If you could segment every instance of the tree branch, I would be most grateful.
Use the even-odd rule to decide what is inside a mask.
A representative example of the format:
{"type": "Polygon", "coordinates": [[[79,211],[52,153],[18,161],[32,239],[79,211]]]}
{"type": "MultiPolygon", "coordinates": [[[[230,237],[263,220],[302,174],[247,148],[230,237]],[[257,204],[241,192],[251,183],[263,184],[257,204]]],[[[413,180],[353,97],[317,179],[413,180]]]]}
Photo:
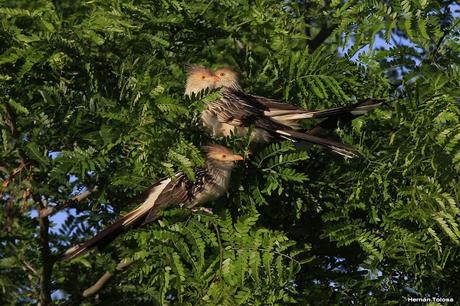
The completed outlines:
{"type": "Polygon", "coordinates": [[[45,217],[47,217],[61,210],[70,206],[75,203],[81,202],[87,198],[92,194],[98,190],[98,186],[96,186],[91,189],[85,191],[64,202],[60,205],[52,207],[49,207],[41,211],[40,212],[40,216],[45,217]]]}
{"type": "Polygon", "coordinates": [[[39,224],[39,237],[41,246],[40,247],[42,269],[40,277],[40,291],[39,306],[47,306],[52,304],[51,295],[52,288],[51,287],[51,281],[52,271],[54,263],[54,258],[52,255],[49,243],[49,221],[47,217],[41,217],[41,211],[46,209],[46,205],[42,201],[39,196],[35,195],[34,199],[36,203],[39,214],[38,218],[39,224]]]}
{"type": "Polygon", "coordinates": [[[14,177],[19,173],[23,170],[22,169],[26,167],[26,164],[24,162],[20,162],[22,163],[11,173],[7,179],[2,182],[2,187],[6,188],[14,177]]]}
{"type": "Polygon", "coordinates": [[[313,51],[317,49],[332,33],[334,30],[338,25],[336,24],[333,25],[328,27],[326,24],[323,24],[318,34],[313,38],[308,41],[308,46],[311,51],[313,51]]]}
{"type": "Polygon", "coordinates": [[[34,275],[39,276],[39,274],[37,270],[28,262],[26,260],[22,260],[22,262],[24,265],[24,267],[31,271],[34,275]]]}
{"type": "Polygon", "coordinates": [[[97,282],[83,291],[82,295],[84,298],[89,297],[94,295],[101,290],[106,283],[114,276],[114,274],[123,272],[125,270],[131,266],[134,262],[135,261],[123,261],[117,264],[115,271],[111,272],[112,271],[107,271],[99,278],[97,282]]]}

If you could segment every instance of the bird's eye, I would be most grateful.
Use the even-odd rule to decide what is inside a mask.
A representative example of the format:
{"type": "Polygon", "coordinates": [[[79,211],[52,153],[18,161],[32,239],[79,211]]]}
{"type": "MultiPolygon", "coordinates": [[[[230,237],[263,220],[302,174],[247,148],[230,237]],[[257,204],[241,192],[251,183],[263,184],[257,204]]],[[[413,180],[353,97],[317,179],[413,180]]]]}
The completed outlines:
{"type": "Polygon", "coordinates": [[[224,76],[226,74],[224,73],[220,73],[220,76],[224,76]]]}
{"type": "Polygon", "coordinates": [[[222,158],[226,158],[227,156],[228,155],[224,154],[223,153],[222,158]]]}
{"type": "Polygon", "coordinates": [[[207,77],[203,75],[201,78],[202,78],[203,80],[207,77]]]}

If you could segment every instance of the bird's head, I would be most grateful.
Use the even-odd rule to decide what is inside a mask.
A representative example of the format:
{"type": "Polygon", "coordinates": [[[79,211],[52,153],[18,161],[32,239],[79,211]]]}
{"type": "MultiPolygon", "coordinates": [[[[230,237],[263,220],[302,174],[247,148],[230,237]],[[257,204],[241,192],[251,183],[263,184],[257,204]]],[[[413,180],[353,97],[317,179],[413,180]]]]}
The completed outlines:
{"type": "Polygon", "coordinates": [[[203,67],[195,66],[188,66],[188,75],[186,83],[185,94],[187,97],[193,93],[197,93],[203,90],[208,88],[213,89],[215,88],[215,78],[211,70],[203,67]]]}
{"type": "Polygon", "coordinates": [[[211,145],[205,146],[204,149],[207,155],[207,159],[214,163],[215,165],[216,163],[223,164],[229,164],[233,165],[234,162],[245,159],[240,155],[236,154],[232,151],[229,149],[225,147],[220,145],[213,144],[211,145]]]}
{"type": "Polygon", "coordinates": [[[229,68],[219,68],[221,69],[217,69],[214,73],[215,81],[215,87],[217,88],[222,87],[229,88],[235,90],[242,90],[239,80],[239,74],[233,70],[229,68]]]}

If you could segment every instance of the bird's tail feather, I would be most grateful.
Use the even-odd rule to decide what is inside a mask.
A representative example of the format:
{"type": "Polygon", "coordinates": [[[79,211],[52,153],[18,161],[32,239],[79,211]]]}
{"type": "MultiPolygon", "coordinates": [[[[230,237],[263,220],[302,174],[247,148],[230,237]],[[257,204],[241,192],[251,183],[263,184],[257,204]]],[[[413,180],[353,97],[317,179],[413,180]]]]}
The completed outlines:
{"type": "Polygon", "coordinates": [[[325,135],[330,131],[336,129],[339,121],[343,122],[347,122],[352,120],[364,114],[358,111],[361,110],[365,110],[366,113],[375,108],[380,106],[385,102],[382,100],[372,99],[368,99],[355,104],[357,111],[355,112],[351,112],[347,114],[344,114],[340,116],[332,116],[322,121],[317,125],[311,129],[306,132],[307,134],[312,135],[325,135]]]}
{"type": "Polygon", "coordinates": [[[355,117],[363,115],[375,108],[383,104],[382,100],[371,99],[367,99],[367,100],[347,106],[338,107],[324,110],[310,110],[292,109],[280,110],[274,109],[266,112],[266,115],[274,119],[279,121],[294,120],[298,120],[316,118],[334,117],[347,115],[355,117]]]}
{"type": "MultiPolygon", "coordinates": [[[[358,103],[352,105],[328,109],[324,110],[312,111],[305,111],[301,113],[285,111],[282,115],[281,113],[272,116],[273,119],[288,120],[297,120],[315,118],[335,117],[339,116],[348,115],[355,117],[363,115],[367,113],[373,109],[381,105],[384,102],[377,100],[373,100],[372,99],[373,103],[358,103]]],[[[364,101],[368,102],[368,100],[364,101]]]]}
{"type": "Polygon", "coordinates": [[[358,153],[356,150],[349,146],[339,142],[311,135],[306,134],[295,130],[277,130],[276,133],[281,136],[287,138],[295,140],[300,140],[305,141],[316,144],[326,147],[334,152],[339,154],[345,157],[350,158],[357,157],[358,153]]]}
{"type": "Polygon", "coordinates": [[[138,224],[148,213],[152,206],[151,203],[146,202],[140,206],[136,209],[132,211],[90,239],[80,244],[75,245],[62,254],[60,258],[62,260],[69,260],[77,257],[96,247],[103,248],[109,244],[125,230],[129,226],[138,224]]]}

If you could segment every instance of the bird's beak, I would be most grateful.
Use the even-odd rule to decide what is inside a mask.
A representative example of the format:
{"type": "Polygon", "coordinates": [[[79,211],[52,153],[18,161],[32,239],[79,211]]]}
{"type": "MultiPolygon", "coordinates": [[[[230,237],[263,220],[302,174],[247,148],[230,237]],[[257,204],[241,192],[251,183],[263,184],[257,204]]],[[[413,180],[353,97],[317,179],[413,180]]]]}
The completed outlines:
{"type": "Polygon", "coordinates": [[[233,160],[237,161],[242,160],[244,160],[244,157],[240,155],[233,155],[233,160]]]}

